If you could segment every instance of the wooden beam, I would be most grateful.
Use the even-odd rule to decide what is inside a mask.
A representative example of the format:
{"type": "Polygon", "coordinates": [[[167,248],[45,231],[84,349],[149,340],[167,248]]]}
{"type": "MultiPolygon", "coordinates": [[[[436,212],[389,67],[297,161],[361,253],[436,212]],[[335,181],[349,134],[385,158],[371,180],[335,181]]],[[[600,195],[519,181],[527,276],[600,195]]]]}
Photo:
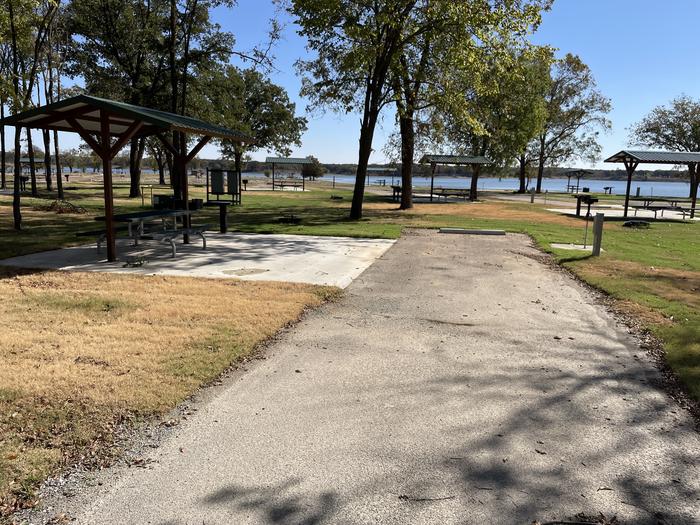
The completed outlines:
{"type": "MultiPolygon", "coordinates": [[[[103,145],[97,142],[88,131],[83,128],[75,119],[70,117],[65,119],[71,126],[73,130],[77,132],[81,137],[100,157],[104,156],[109,146],[109,141],[105,144],[105,148],[103,151],[103,145]]],[[[101,137],[104,138],[104,135],[101,137]]],[[[109,135],[106,136],[109,138],[109,135]]],[[[107,127],[108,130],[108,124],[107,127]]]]}
{"type": "Polygon", "coordinates": [[[203,137],[187,155],[185,159],[185,163],[191,162],[194,158],[205,145],[211,140],[210,136],[203,137]]]}
{"type": "Polygon", "coordinates": [[[110,141],[109,116],[106,110],[100,110],[101,122],[101,141],[104,147],[102,156],[103,166],[103,175],[105,210],[106,238],[108,261],[112,262],[116,260],[116,243],[114,225],[113,191],[112,184],[112,158],[110,155],[109,145],[110,141]]]}
{"type": "MultiPolygon", "coordinates": [[[[80,117],[84,118],[84,114],[94,111],[96,109],[88,105],[71,110],[62,112],[58,111],[49,111],[47,116],[37,120],[27,123],[30,127],[42,127],[46,124],[50,124],[62,120],[67,120],[67,118],[73,118],[80,117]]],[[[99,118],[91,117],[91,120],[99,121],[99,118]]]]}
{"type": "Polygon", "coordinates": [[[143,121],[135,121],[117,140],[110,150],[110,158],[114,158],[116,155],[129,140],[141,129],[143,125],[143,121]]]}
{"type": "Polygon", "coordinates": [[[163,134],[159,133],[156,134],[157,137],[166,148],[175,157],[179,156],[178,152],[173,145],[163,134]]]}

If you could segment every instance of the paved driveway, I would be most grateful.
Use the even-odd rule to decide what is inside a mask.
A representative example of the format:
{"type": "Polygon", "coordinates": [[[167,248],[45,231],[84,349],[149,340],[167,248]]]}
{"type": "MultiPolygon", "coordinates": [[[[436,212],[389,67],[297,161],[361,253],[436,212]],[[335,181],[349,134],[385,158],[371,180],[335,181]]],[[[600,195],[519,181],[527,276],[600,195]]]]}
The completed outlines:
{"type": "Polygon", "coordinates": [[[99,476],[103,484],[77,498],[84,503],[67,509],[78,523],[225,524],[408,524],[519,524],[569,518],[578,513],[616,515],[622,524],[700,523],[700,439],[687,414],[652,385],[658,374],[620,328],[578,283],[529,257],[535,253],[524,236],[476,237],[416,232],[407,234],[347,289],[345,299],[317,310],[271,345],[267,358],[231,380],[154,453],[149,468],[99,476]]]}

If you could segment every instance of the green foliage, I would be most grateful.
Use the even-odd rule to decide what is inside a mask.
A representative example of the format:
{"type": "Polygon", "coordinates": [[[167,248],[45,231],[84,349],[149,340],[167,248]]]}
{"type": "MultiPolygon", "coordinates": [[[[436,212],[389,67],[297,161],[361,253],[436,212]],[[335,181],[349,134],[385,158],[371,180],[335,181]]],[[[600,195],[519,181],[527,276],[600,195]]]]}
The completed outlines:
{"type": "Polygon", "coordinates": [[[214,113],[209,117],[212,121],[255,137],[255,144],[243,145],[225,140],[220,142],[222,154],[225,158],[234,158],[237,153],[262,149],[271,150],[282,156],[288,156],[291,152],[290,145],[301,146],[301,135],[306,131],[307,119],[295,115],[296,105],[290,101],[285,90],[272,82],[255,69],[240,70],[228,65],[225,69],[212,72],[207,95],[214,113]]]}
{"type": "Polygon", "coordinates": [[[316,178],[323,176],[326,170],[325,169],[318,160],[318,159],[312,156],[306,157],[311,160],[313,164],[307,164],[302,166],[301,172],[303,177],[315,179],[316,178]]]}
{"type": "Polygon", "coordinates": [[[546,103],[546,119],[542,130],[538,138],[540,170],[546,165],[557,165],[575,158],[591,161],[595,160],[600,153],[600,146],[597,139],[600,130],[607,131],[610,127],[610,123],[606,116],[611,110],[611,101],[599,92],[590,69],[578,56],[567,54],[563,59],[555,61],[552,69],[550,87],[545,99],[546,103]]]}

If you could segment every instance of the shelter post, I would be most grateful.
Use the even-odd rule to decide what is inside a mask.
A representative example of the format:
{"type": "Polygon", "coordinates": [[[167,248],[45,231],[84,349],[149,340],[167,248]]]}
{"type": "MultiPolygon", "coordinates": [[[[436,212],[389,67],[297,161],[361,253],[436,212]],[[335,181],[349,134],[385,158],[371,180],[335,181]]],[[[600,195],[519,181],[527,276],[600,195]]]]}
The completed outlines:
{"type": "Polygon", "coordinates": [[[430,198],[430,202],[434,201],[433,200],[434,182],[435,173],[436,169],[436,163],[432,163],[431,168],[431,179],[430,198]]]}
{"type": "Polygon", "coordinates": [[[272,191],[276,190],[275,189],[275,164],[273,161],[272,166],[272,191]]]}
{"type": "Polygon", "coordinates": [[[100,128],[101,146],[96,153],[101,157],[103,165],[103,177],[105,208],[106,239],[108,262],[116,261],[116,243],[114,227],[114,220],[112,176],[112,162],[110,133],[109,114],[104,110],[100,110],[100,128]]]}
{"type": "MultiPolygon", "coordinates": [[[[693,219],[695,215],[697,200],[698,187],[696,186],[695,190],[692,195],[691,200],[691,205],[690,218],[693,219]]],[[[693,170],[696,174],[696,179],[700,178],[700,174],[698,173],[698,169],[700,165],[696,164],[695,165],[693,170]]],[[[691,189],[692,187],[692,180],[691,182],[691,189]]]]}
{"type": "Polygon", "coordinates": [[[628,211],[631,189],[632,176],[637,167],[639,163],[637,161],[630,159],[625,159],[624,163],[627,173],[627,180],[625,200],[624,211],[624,217],[627,218],[628,216],[628,211]]]}

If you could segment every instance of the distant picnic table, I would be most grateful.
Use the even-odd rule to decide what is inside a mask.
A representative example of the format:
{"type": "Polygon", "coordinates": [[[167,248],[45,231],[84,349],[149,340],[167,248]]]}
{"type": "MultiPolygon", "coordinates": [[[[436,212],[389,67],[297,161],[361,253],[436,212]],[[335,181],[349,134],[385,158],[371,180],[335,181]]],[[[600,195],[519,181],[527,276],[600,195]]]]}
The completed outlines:
{"type": "Polygon", "coordinates": [[[284,189],[286,187],[299,188],[303,186],[302,181],[295,179],[278,179],[270,183],[272,185],[273,189],[276,188],[284,189]]]}

